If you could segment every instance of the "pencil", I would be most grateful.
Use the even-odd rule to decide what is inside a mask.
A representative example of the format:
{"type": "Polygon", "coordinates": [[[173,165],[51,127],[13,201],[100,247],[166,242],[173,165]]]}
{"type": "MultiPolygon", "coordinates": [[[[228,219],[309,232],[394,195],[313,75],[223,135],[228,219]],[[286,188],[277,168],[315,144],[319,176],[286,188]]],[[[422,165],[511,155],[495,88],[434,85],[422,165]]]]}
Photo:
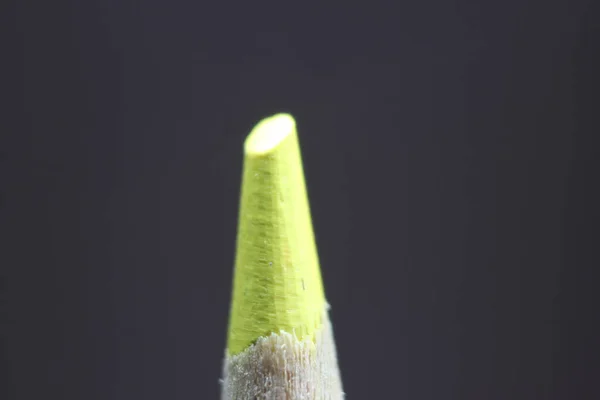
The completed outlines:
{"type": "Polygon", "coordinates": [[[270,399],[277,400],[320,399],[337,400],[344,397],[337,361],[335,344],[323,287],[305,183],[295,119],[287,114],[277,114],[259,122],[247,137],[244,146],[244,160],[232,296],[222,382],[222,400],[270,399]]]}

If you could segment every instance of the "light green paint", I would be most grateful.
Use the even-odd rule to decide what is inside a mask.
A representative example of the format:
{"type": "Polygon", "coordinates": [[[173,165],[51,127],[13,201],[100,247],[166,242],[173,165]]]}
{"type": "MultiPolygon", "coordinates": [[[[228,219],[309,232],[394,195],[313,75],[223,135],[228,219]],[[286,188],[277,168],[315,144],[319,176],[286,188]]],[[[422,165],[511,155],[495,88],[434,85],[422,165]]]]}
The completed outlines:
{"type": "Polygon", "coordinates": [[[304,178],[295,121],[289,114],[280,114],[261,120],[246,139],[244,148],[245,152],[233,290],[228,337],[228,351],[232,356],[241,352],[261,337],[282,331],[294,334],[300,339],[310,338],[314,340],[314,332],[321,327],[321,320],[325,306],[325,300],[304,178]]]}

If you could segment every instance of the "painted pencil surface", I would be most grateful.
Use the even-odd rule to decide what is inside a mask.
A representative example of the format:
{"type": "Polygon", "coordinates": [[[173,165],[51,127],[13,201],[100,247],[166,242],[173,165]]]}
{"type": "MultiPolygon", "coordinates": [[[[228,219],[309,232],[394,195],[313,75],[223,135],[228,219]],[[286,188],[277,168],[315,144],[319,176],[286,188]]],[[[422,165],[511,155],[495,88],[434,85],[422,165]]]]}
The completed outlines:
{"type": "Polygon", "coordinates": [[[278,114],[260,122],[249,135],[244,146],[244,164],[233,289],[226,354],[223,375],[222,399],[330,399],[335,400],[343,398],[335,347],[322,283],[294,118],[286,114],[278,114]]]}

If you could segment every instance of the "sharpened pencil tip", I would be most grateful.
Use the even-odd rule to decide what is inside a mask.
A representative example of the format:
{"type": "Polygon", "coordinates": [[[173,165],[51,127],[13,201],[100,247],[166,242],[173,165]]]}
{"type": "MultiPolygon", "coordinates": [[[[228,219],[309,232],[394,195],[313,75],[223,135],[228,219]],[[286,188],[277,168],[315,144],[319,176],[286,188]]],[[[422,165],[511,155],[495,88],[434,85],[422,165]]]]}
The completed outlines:
{"type": "Polygon", "coordinates": [[[323,314],[326,305],[305,184],[295,120],[289,114],[277,114],[259,122],[249,135],[244,144],[245,156],[240,205],[234,279],[228,337],[228,354],[236,354],[244,350],[259,338],[283,331],[296,335],[299,339],[313,339],[315,333],[321,326],[323,314]]]}
{"type": "Polygon", "coordinates": [[[253,129],[244,143],[244,157],[233,285],[221,395],[221,400],[248,399],[317,399],[344,400],[344,395],[337,360],[337,353],[322,282],[304,177],[299,143],[294,119],[289,114],[278,114],[261,120],[253,129]]]}
{"type": "Polygon", "coordinates": [[[248,136],[245,143],[245,153],[248,155],[259,155],[268,153],[276,148],[284,139],[295,131],[295,122],[292,116],[288,114],[278,114],[265,119],[258,123],[248,136]]]}

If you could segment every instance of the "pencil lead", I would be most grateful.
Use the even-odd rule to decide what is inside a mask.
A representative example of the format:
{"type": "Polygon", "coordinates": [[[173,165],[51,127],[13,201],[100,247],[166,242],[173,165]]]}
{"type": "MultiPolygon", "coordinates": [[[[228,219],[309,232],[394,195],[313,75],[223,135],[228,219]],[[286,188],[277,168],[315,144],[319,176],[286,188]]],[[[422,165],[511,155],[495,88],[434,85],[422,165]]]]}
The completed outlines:
{"type": "Polygon", "coordinates": [[[239,353],[260,337],[283,331],[293,333],[301,340],[307,338],[314,339],[314,333],[321,325],[325,300],[307,196],[295,121],[289,114],[278,114],[259,122],[246,139],[244,147],[244,167],[239,218],[234,284],[228,340],[228,350],[230,354],[239,353]]]}
{"type": "Polygon", "coordinates": [[[221,400],[246,399],[318,399],[340,400],[344,398],[338,366],[334,339],[323,288],[305,184],[295,120],[289,114],[277,114],[258,123],[246,139],[244,146],[244,160],[233,290],[226,353],[223,368],[221,400]]]}

